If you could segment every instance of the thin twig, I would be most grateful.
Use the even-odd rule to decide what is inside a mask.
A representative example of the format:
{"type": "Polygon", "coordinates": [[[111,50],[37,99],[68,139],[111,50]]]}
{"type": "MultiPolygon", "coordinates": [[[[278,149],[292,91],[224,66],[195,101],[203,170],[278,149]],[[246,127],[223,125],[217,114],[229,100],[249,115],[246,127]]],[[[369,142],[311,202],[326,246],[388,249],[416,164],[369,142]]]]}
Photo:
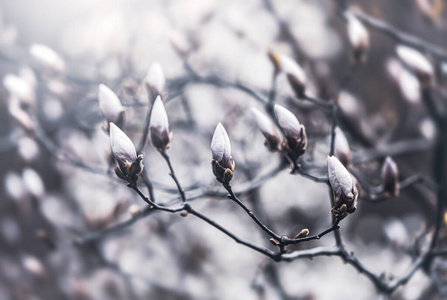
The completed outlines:
{"type": "Polygon", "coordinates": [[[399,42],[413,47],[426,52],[433,54],[432,55],[444,60],[447,59],[447,52],[443,49],[417,37],[402,31],[384,21],[375,18],[363,12],[355,12],[356,16],[365,24],[371,28],[379,31],[384,33],[399,42]]]}
{"type": "Polygon", "coordinates": [[[258,225],[263,230],[273,238],[277,239],[281,239],[281,236],[275,233],[260,221],[249,208],[244,205],[235,195],[232,190],[231,186],[228,184],[223,184],[224,188],[228,191],[229,195],[229,198],[239,205],[258,225]]]}
{"type": "Polygon", "coordinates": [[[177,187],[177,188],[182,200],[182,202],[186,202],[186,200],[185,193],[180,184],[176,176],[170,160],[170,158],[166,151],[164,150],[160,152],[162,156],[166,161],[170,170],[170,175],[174,181],[177,187]]]}

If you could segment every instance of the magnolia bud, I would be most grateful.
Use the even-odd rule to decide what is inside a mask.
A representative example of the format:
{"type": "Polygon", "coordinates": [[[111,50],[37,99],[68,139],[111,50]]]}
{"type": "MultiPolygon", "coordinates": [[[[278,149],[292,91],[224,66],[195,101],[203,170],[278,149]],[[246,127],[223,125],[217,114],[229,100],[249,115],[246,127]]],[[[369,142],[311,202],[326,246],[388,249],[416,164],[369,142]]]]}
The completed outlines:
{"type": "Polygon", "coordinates": [[[135,204],[132,204],[128,209],[128,211],[132,217],[135,217],[141,213],[141,210],[139,206],[135,204]]]}
{"type": "Polygon", "coordinates": [[[25,270],[29,272],[33,275],[37,277],[45,277],[47,273],[47,272],[44,266],[40,260],[33,256],[27,255],[22,258],[22,263],[25,270]]]}
{"type": "Polygon", "coordinates": [[[33,131],[35,128],[35,124],[29,113],[22,109],[18,99],[16,98],[12,98],[9,105],[9,112],[12,117],[26,130],[29,131],[33,131]]]}
{"type": "Polygon", "coordinates": [[[382,179],[383,191],[387,197],[392,196],[398,196],[399,192],[399,179],[398,181],[399,174],[397,166],[393,159],[389,156],[387,156],[382,166],[382,179]]]}
{"type": "Polygon", "coordinates": [[[443,10],[444,2],[445,1],[435,0],[436,1],[430,0],[415,0],[416,3],[419,10],[423,15],[424,17],[429,19],[432,22],[436,22],[434,23],[438,25],[442,25],[440,23],[443,13],[444,9],[443,10]]]}
{"type": "Polygon", "coordinates": [[[35,99],[35,93],[33,85],[28,81],[21,77],[11,74],[7,74],[3,79],[3,84],[10,96],[18,98],[22,102],[28,104],[32,104],[35,99]]]}
{"type": "Polygon", "coordinates": [[[144,81],[147,88],[151,96],[151,101],[153,101],[159,95],[163,97],[163,93],[165,86],[165,78],[163,70],[161,66],[158,62],[154,62],[151,66],[146,76],[144,81]]]}
{"type": "Polygon", "coordinates": [[[396,59],[388,59],[386,63],[386,67],[389,74],[399,87],[401,93],[403,97],[411,103],[417,103],[420,101],[421,93],[420,94],[421,87],[420,83],[417,77],[413,73],[409,71],[396,59]]]}
{"type": "Polygon", "coordinates": [[[53,72],[58,73],[63,73],[65,69],[65,64],[62,58],[52,49],[44,45],[39,44],[35,44],[30,47],[30,54],[39,64],[53,72]]]}
{"type": "Polygon", "coordinates": [[[161,152],[169,148],[172,137],[172,133],[169,132],[169,124],[167,114],[162,100],[160,96],[157,96],[151,111],[150,128],[151,141],[154,147],[158,149],[161,152]]]}
{"type": "Polygon", "coordinates": [[[142,160],[142,155],[137,156],[135,147],[132,142],[126,134],[118,127],[114,123],[110,123],[110,141],[113,154],[117,162],[118,162],[119,168],[115,168],[115,172],[118,177],[129,182],[131,184],[135,184],[138,179],[138,174],[142,172],[143,167],[142,160]]]}
{"type": "Polygon", "coordinates": [[[176,31],[172,31],[169,38],[172,46],[175,52],[182,58],[186,58],[191,50],[191,45],[190,47],[189,43],[185,37],[180,33],[176,31]]]}
{"type": "Polygon", "coordinates": [[[295,94],[299,99],[305,97],[306,77],[305,73],[299,64],[295,61],[289,57],[281,54],[277,54],[270,51],[269,55],[275,66],[277,68],[281,70],[285,73],[290,84],[295,94]]]}
{"type": "Polygon", "coordinates": [[[430,83],[432,76],[433,78],[434,71],[432,66],[430,62],[423,54],[416,50],[407,46],[399,45],[396,49],[397,54],[400,59],[405,65],[409,70],[416,74],[420,81],[423,87],[427,87],[430,83]]]}
{"type": "Polygon", "coordinates": [[[309,234],[309,230],[306,228],[302,230],[293,238],[296,239],[303,238],[308,236],[309,234]]]}
{"type": "Polygon", "coordinates": [[[235,163],[232,159],[231,152],[231,146],[229,138],[226,131],[220,122],[219,122],[215,130],[212,140],[211,144],[212,158],[213,156],[212,165],[212,169],[215,176],[218,181],[228,185],[233,176],[233,172],[235,167],[235,163]]]}
{"type": "Polygon", "coordinates": [[[281,135],[278,129],[275,124],[271,121],[269,117],[257,109],[253,107],[251,111],[254,117],[256,125],[262,133],[266,139],[265,146],[271,151],[278,151],[281,140],[281,135]]]}
{"type": "Polygon", "coordinates": [[[364,25],[352,14],[347,14],[347,28],[349,40],[352,47],[353,53],[353,59],[356,64],[360,63],[365,61],[366,57],[366,52],[369,46],[369,34],[364,25]]]}
{"type": "Polygon", "coordinates": [[[342,164],[346,167],[348,166],[352,158],[352,155],[348,141],[342,130],[338,127],[336,127],[335,130],[335,142],[334,155],[339,159],[342,164]]]}
{"type": "Polygon", "coordinates": [[[99,106],[102,112],[108,123],[112,122],[113,123],[120,127],[124,126],[125,114],[125,110],[116,94],[108,87],[104,84],[100,84],[99,87],[98,99],[99,101],[99,106]]]}
{"type": "Polygon", "coordinates": [[[281,106],[276,104],[274,107],[275,113],[280,127],[284,134],[286,138],[282,146],[292,161],[296,162],[299,157],[305,153],[307,142],[307,138],[304,126],[300,124],[298,120],[294,114],[285,108],[281,106]]]}
{"type": "Polygon", "coordinates": [[[328,156],[327,159],[328,169],[328,173],[329,181],[333,191],[334,195],[334,206],[331,211],[331,213],[337,215],[342,218],[346,217],[348,213],[353,213],[356,209],[356,204],[358,195],[358,191],[354,183],[352,176],[339,160],[333,156],[328,156]]]}
{"type": "Polygon", "coordinates": [[[25,168],[23,171],[22,176],[23,182],[29,193],[38,198],[42,197],[44,195],[45,191],[45,187],[41,177],[34,169],[30,168],[25,168]]]}

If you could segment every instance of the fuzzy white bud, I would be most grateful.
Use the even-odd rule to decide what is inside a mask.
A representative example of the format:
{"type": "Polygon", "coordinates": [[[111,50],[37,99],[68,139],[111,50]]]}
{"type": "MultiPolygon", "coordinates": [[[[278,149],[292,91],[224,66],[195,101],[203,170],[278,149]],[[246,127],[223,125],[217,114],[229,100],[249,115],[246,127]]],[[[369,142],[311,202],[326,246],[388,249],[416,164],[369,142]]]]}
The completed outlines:
{"type": "Polygon", "coordinates": [[[169,123],[167,114],[162,100],[160,96],[157,96],[152,108],[150,120],[150,126],[151,142],[158,150],[162,151],[168,148],[172,137],[169,131],[169,123]]]}
{"type": "Polygon", "coordinates": [[[269,55],[275,66],[277,68],[284,72],[295,94],[299,99],[305,96],[304,91],[305,93],[306,84],[307,80],[305,72],[297,62],[291,58],[285,55],[281,54],[277,54],[273,52],[270,52],[269,55]]]}
{"type": "Polygon", "coordinates": [[[163,97],[163,93],[165,88],[165,78],[163,70],[161,66],[158,62],[154,62],[151,66],[145,78],[145,82],[146,86],[150,92],[151,94],[152,100],[158,96],[159,95],[163,97]]]}
{"type": "MultiPolygon", "coordinates": [[[[344,206],[346,207],[347,213],[351,213],[355,211],[358,192],[353,179],[351,175],[347,169],[343,165],[335,156],[327,156],[328,174],[328,178],[334,194],[334,206],[333,211],[336,211],[340,209],[344,206]]],[[[343,216],[346,212],[342,211],[343,216]]],[[[336,212],[340,213],[340,211],[336,212]]]]}
{"type": "Polygon", "coordinates": [[[128,171],[128,170],[132,164],[137,158],[136,150],[134,145],[128,136],[118,127],[114,123],[110,123],[110,141],[113,154],[118,163],[121,170],[125,175],[128,171]]]}
{"type": "Polygon", "coordinates": [[[232,169],[233,165],[231,153],[231,146],[229,138],[227,133],[225,129],[219,121],[214,132],[211,144],[212,155],[214,160],[220,164],[224,168],[232,169]]]}
{"type": "Polygon", "coordinates": [[[295,115],[292,112],[280,105],[276,104],[274,107],[275,113],[280,127],[284,133],[286,137],[292,139],[296,139],[300,138],[301,129],[301,125],[299,121],[295,115]]]}
{"type": "Polygon", "coordinates": [[[252,106],[251,111],[253,115],[256,125],[262,133],[266,139],[266,145],[269,150],[274,151],[278,150],[281,140],[281,135],[278,129],[268,116],[263,113],[252,106]]]}
{"type": "Polygon", "coordinates": [[[98,98],[99,102],[99,106],[102,112],[108,123],[112,122],[112,123],[116,124],[120,127],[124,124],[124,119],[125,111],[118,97],[110,88],[103,84],[99,84],[99,89],[98,98]]]}

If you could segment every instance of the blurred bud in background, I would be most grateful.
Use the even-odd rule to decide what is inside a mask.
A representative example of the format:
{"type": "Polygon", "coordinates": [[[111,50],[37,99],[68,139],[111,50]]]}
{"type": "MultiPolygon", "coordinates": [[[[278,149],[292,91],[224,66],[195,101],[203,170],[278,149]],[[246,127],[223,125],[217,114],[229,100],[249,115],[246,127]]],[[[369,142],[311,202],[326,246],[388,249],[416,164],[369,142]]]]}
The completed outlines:
{"type": "Polygon", "coordinates": [[[12,74],[6,74],[3,79],[3,85],[9,93],[10,98],[18,98],[19,102],[28,106],[34,104],[35,100],[35,96],[34,85],[30,81],[23,77],[12,74]]]}
{"type": "Polygon", "coordinates": [[[121,128],[124,126],[125,118],[125,110],[116,94],[108,87],[104,84],[100,84],[99,87],[98,99],[99,101],[99,106],[107,122],[107,124],[112,123],[121,128]]]}
{"type": "Polygon", "coordinates": [[[362,63],[366,61],[367,52],[369,47],[369,34],[367,30],[363,24],[352,14],[348,13],[346,16],[347,22],[347,27],[348,37],[351,45],[352,51],[352,59],[354,64],[358,64],[362,63]]]}
{"type": "Polygon", "coordinates": [[[149,95],[150,102],[153,103],[157,97],[158,96],[164,97],[165,82],[165,78],[163,70],[161,66],[158,62],[154,62],[151,66],[144,80],[144,83],[148,91],[149,95]]]}
{"type": "Polygon", "coordinates": [[[277,54],[273,52],[269,52],[269,56],[273,63],[276,68],[282,71],[286,76],[297,98],[304,98],[305,96],[306,83],[307,79],[304,71],[298,63],[291,58],[285,55],[281,54],[277,54]]]}
{"type": "Polygon", "coordinates": [[[47,46],[40,44],[33,44],[30,48],[29,52],[34,60],[41,66],[53,74],[60,74],[64,73],[65,69],[65,62],[54,50],[47,46]]]}
{"type": "Polygon", "coordinates": [[[352,154],[350,148],[349,143],[345,135],[342,130],[338,127],[336,127],[335,130],[335,143],[334,154],[339,160],[346,168],[348,167],[350,163],[352,158],[352,154]]]}
{"type": "Polygon", "coordinates": [[[434,73],[434,70],[432,65],[428,59],[422,53],[415,49],[404,45],[400,45],[396,47],[396,52],[399,58],[407,68],[417,76],[420,81],[423,89],[429,87],[432,81],[434,73]]]}
{"type": "Polygon", "coordinates": [[[182,33],[178,31],[172,30],[170,33],[169,39],[172,46],[178,56],[184,59],[188,56],[191,50],[189,43],[182,33]]]}
{"type": "Polygon", "coordinates": [[[275,151],[279,150],[281,141],[282,139],[279,130],[269,117],[256,108],[252,107],[251,111],[254,117],[255,124],[265,137],[265,146],[271,151],[275,151]]]}
{"type": "Polygon", "coordinates": [[[399,179],[398,181],[399,174],[397,166],[393,159],[389,156],[387,156],[382,166],[381,175],[382,173],[382,179],[383,191],[387,197],[394,196],[398,196],[399,194],[399,179]]]}
{"type": "Polygon", "coordinates": [[[417,77],[403,66],[399,60],[391,58],[386,61],[386,68],[392,79],[397,85],[403,98],[409,102],[413,104],[419,103],[421,95],[420,90],[420,83],[417,77]]]}

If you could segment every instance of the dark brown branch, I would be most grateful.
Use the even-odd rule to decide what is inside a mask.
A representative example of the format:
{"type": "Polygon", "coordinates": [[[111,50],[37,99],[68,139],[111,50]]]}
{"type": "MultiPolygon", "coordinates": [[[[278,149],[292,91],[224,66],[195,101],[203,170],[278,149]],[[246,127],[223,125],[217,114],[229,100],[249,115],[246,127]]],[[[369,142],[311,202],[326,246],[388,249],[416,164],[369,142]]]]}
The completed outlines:
{"type": "Polygon", "coordinates": [[[204,215],[195,210],[187,203],[185,205],[185,210],[189,213],[201,219],[225,234],[231,238],[238,243],[265,255],[271,258],[276,260],[276,253],[266,248],[261,247],[254,244],[250,242],[244,240],[238,237],[217,223],[204,215]]]}
{"type": "Polygon", "coordinates": [[[170,175],[174,181],[177,187],[179,193],[182,200],[182,202],[186,202],[186,200],[185,193],[180,184],[176,176],[170,160],[170,158],[166,151],[162,151],[160,152],[162,156],[166,161],[170,170],[170,175]]]}
{"type": "Polygon", "coordinates": [[[273,238],[278,240],[281,239],[281,236],[275,233],[260,221],[249,208],[244,205],[235,195],[232,190],[231,186],[226,184],[223,184],[224,188],[229,192],[228,198],[232,200],[240,206],[255,222],[259,227],[273,238]]]}
{"type": "Polygon", "coordinates": [[[325,235],[331,232],[339,229],[339,223],[342,219],[336,218],[335,221],[331,227],[316,235],[293,239],[290,239],[284,235],[281,239],[280,243],[284,245],[295,244],[297,244],[303,242],[314,240],[318,240],[324,236],[325,235]]]}
{"type": "Polygon", "coordinates": [[[353,163],[357,164],[386,157],[387,156],[395,156],[409,153],[420,152],[426,151],[432,147],[432,143],[424,139],[414,139],[410,140],[399,141],[391,144],[381,146],[376,147],[378,148],[361,150],[353,153],[353,163]]]}
{"type": "Polygon", "coordinates": [[[361,12],[355,12],[356,16],[365,24],[371,28],[379,31],[384,33],[389,36],[396,41],[418,49],[432,54],[432,55],[444,60],[447,59],[447,53],[445,50],[426,41],[402,31],[384,21],[375,18],[365,13],[361,12]]]}

